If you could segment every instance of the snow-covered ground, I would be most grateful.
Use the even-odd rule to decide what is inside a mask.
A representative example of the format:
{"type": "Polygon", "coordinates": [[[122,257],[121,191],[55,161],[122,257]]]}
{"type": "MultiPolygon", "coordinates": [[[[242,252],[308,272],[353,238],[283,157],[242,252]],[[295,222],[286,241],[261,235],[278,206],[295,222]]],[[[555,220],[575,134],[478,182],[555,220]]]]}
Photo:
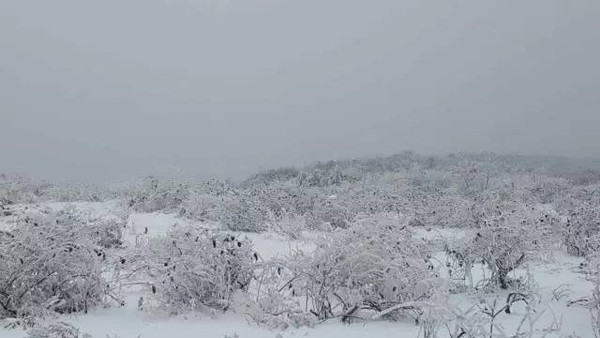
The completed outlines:
{"type": "MultiPolygon", "coordinates": [[[[94,309],[87,314],[63,316],[59,319],[70,323],[95,337],[146,338],[180,337],[185,338],[213,337],[217,338],[230,337],[250,338],[277,337],[285,338],[302,337],[324,338],[335,337],[372,337],[376,338],[391,337],[419,337],[419,327],[412,321],[397,322],[375,321],[348,325],[334,320],[310,328],[290,329],[284,331],[270,330],[256,326],[241,315],[229,314],[212,316],[205,314],[170,317],[137,310],[137,295],[133,290],[125,307],[101,308],[94,309]]],[[[588,311],[581,307],[567,305],[569,301],[579,299],[590,294],[593,286],[586,279],[579,266],[582,261],[557,251],[544,263],[532,264],[516,273],[523,274],[529,272],[539,287],[540,298],[545,303],[536,324],[543,328],[553,323],[562,323],[561,332],[566,336],[573,333],[573,337],[593,337],[588,311]],[[555,297],[562,288],[564,297],[555,297]]],[[[171,226],[189,224],[189,222],[174,215],[157,213],[134,213],[129,215],[124,239],[131,245],[148,237],[163,235],[171,226]]],[[[277,234],[242,234],[252,239],[255,249],[264,260],[298,249],[310,250],[314,246],[310,239],[323,234],[306,234],[303,240],[289,240],[277,234]]],[[[114,214],[122,215],[122,211],[116,201],[101,203],[75,203],[78,208],[89,210],[95,215],[102,216],[114,214]]],[[[428,241],[435,241],[441,238],[458,238],[465,235],[463,231],[451,229],[418,229],[417,236],[428,241]]],[[[508,330],[518,325],[525,310],[523,305],[515,305],[512,314],[504,314],[499,318],[508,330]]],[[[475,300],[464,294],[451,296],[452,304],[468,308],[475,300]]],[[[0,328],[0,337],[7,338],[25,337],[25,331],[0,328]]],[[[0,229],[14,225],[14,216],[0,218],[0,229]]],[[[64,208],[65,203],[51,203],[44,205],[54,209],[64,208]]],[[[12,206],[13,210],[25,209],[24,205],[12,206]]],[[[440,253],[439,263],[443,266],[443,254],[440,253]]],[[[214,224],[199,224],[199,226],[214,227],[214,224]]],[[[473,276],[476,280],[482,276],[473,276]]]]}

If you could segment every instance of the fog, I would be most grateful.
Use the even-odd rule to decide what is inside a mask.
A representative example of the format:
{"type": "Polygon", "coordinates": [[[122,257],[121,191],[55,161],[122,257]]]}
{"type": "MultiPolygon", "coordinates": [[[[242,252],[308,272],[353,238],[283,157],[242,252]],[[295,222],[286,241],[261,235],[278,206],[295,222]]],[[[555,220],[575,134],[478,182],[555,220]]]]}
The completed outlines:
{"type": "Polygon", "coordinates": [[[145,174],[240,178],[258,169],[330,159],[393,153],[408,149],[431,154],[462,151],[489,151],[600,157],[600,2],[596,0],[470,1],[356,0],[164,0],[42,1],[2,0],[0,10],[0,171],[20,172],[39,179],[103,181],[124,179],[145,174]]]}

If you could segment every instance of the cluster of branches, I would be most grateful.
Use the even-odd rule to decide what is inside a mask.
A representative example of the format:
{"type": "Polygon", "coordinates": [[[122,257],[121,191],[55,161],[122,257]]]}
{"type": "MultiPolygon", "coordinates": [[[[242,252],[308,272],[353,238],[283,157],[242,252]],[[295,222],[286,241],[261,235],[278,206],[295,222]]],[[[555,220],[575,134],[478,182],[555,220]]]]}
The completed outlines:
{"type": "Polygon", "coordinates": [[[281,322],[285,318],[295,323],[305,324],[310,321],[309,316],[316,322],[339,317],[344,323],[360,317],[360,313],[371,313],[371,316],[395,319],[411,310],[418,310],[437,292],[442,291],[442,283],[429,260],[430,254],[426,247],[415,241],[408,227],[395,217],[378,217],[358,221],[347,229],[340,230],[319,241],[315,250],[309,252],[299,251],[261,267],[257,274],[259,285],[256,291],[256,300],[251,307],[254,315],[264,320],[265,315],[278,318],[281,322]]]}
{"type": "Polygon", "coordinates": [[[119,277],[128,283],[139,284],[147,286],[158,302],[160,307],[172,313],[209,309],[225,311],[230,307],[234,292],[247,290],[254,275],[255,266],[259,258],[252,248],[252,242],[245,238],[241,238],[231,234],[211,231],[188,226],[174,228],[165,235],[152,239],[146,244],[123,258],[118,269],[119,277]]]}
{"type": "Polygon", "coordinates": [[[454,243],[447,243],[446,248],[447,255],[454,261],[450,266],[455,270],[449,272],[459,275],[466,279],[472,284],[471,271],[477,263],[481,263],[491,272],[491,276],[483,282],[487,285],[498,286],[503,289],[509,289],[514,281],[508,277],[511,272],[521,267],[528,261],[537,256],[541,251],[550,249],[557,240],[554,235],[561,225],[560,221],[556,216],[533,207],[528,207],[520,203],[496,200],[493,208],[483,208],[479,227],[470,231],[470,234],[454,243]]]}
{"type": "Polygon", "coordinates": [[[68,209],[57,213],[46,210],[27,213],[13,230],[0,232],[0,309],[0,318],[19,318],[44,315],[54,313],[66,313],[86,311],[91,307],[104,303],[111,296],[110,281],[106,280],[104,273],[109,265],[107,254],[107,250],[120,242],[120,226],[110,222],[93,223],[76,213],[74,209],[68,209]]]}

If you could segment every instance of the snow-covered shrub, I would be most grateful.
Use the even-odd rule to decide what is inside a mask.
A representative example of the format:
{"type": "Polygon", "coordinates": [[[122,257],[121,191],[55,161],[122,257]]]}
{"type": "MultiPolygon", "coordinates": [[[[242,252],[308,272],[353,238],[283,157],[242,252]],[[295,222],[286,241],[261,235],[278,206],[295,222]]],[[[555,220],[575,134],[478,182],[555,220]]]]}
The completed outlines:
{"type": "Polygon", "coordinates": [[[276,232],[285,236],[290,239],[298,239],[302,237],[302,232],[307,230],[307,223],[303,215],[291,214],[287,213],[278,217],[277,217],[270,211],[267,217],[268,219],[267,223],[270,230],[276,232]]]}
{"type": "Polygon", "coordinates": [[[110,198],[115,198],[116,194],[108,189],[98,186],[86,184],[78,184],[73,183],[69,184],[62,184],[50,185],[44,190],[43,195],[44,199],[48,200],[66,202],[82,201],[97,202],[106,200],[110,198]]]}
{"type": "Polygon", "coordinates": [[[174,313],[190,310],[212,309],[225,310],[229,308],[234,292],[246,290],[253,276],[254,266],[257,257],[252,250],[251,240],[239,238],[229,234],[213,233],[205,229],[199,229],[192,227],[175,227],[163,237],[151,239],[148,244],[142,248],[137,257],[123,265],[131,265],[131,269],[141,273],[137,278],[149,278],[152,291],[162,306],[174,313]]]}
{"type": "Polygon", "coordinates": [[[87,225],[94,241],[98,245],[104,248],[112,248],[121,247],[123,243],[122,238],[122,232],[126,224],[123,220],[114,218],[101,218],[92,222],[87,225]]]}
{"type": "Polygon", "coordinates": [[[547,177],[540,179],[538,178],[531,189],[532,194],[536,197],[539,202],[545,204],[552,203],[558,198],[565,195],[569,188],[569,184],[567,180],[547,177]]]}
{"type": "Polygon", "coordinates": [[[283,182],[296,180],[300,176],[300,172],[297,168],[291,167],[281,167],[283,168],[271,169],[263,171],[258,173],[249,179],[244,182],[246,185],[259,184],[267,184],[269,185],[278,182],[283,182]]]}
{"type": "Polygon", "coordinates": [[[600,183],[596,183],[591,185],[578,187],[574,188],[571,193],[575,198],[589,205],[593,205],[600,206],[600,183]]]}
{"type": "Polygon", "coordinates": [[[72,205],[69,205],[64,208],[55,214],[56,223],[64,227],[72,227],[83,233],[84,232],[98,245],[105,248],[110,248],[122,246],[122,231],[126,224],[125,220],[116,216],[110,217],[94,217],[90,211],[79,209],[72,205]]]}
{"type": "Polygon", "coordinates": [[[52,323],[47,323],[38,325],[31,329],[27,333],[27,338],[92,338],[92,336],[86,333],[81,332],[79,329],[67,323],[61,322],[54,322],[52,323]]]}
{"type": "Polygon", "coordinates": [[[313,168],[308,168],[299,174],[298,179],[298,185],[305,187],[326,187],[340,184],[344,182],[352,182],[357,181],[357,178],[347,174],[336,161],[328,161],[330,162],[316,164],[313,168]]]}
{"type": "Polygon", "coordinates": [[[292,297],[299,297],[306,302],[308,307],[305,311],[310,312],[320,320],[340,316],[345,322],[362,310],[368,310],[385,313],[389,316],[395,316],[399,311],[389,311],[400,304],[427,300],[432,296],[439,281],[428,259],[429,254],[425,248],[413,241],[411,232],[394,219],[381,217],[362,220],[349,229],[338,230],[317,243],[317,248],[312,252],[298,251],[288,257],[277,269],[279,274],[287,275],[281,269],[286,268],[290,278],[278,289],[292,297]]]}
{"type": "Polygon", "coordinates": [[[39,196],[44,193],[45,185],[43,184],[37,184],[31,181],[31,180],[19,175],[9,175],[0,173],[0,204],[5,205],[20,203],[33,203],[39,200],[39,196]]]}
{"type": "Polygon", "coordinates": [[[317,317],[310,313],[304,310],[304,299],[284,293],[280,289],[281,286],[276,283],[270,283],[270,281],[279,280],[283,278],[283,276],[290,277],[289,274],[283,272],[283,268],[279,267],[272,268],[266,267],[262,272],[258,278],[258,298],[251,294],[243,294],[237,293],[234,304],[236,313],[244,314],[257,324],[263,327],[274,329],[286,329],[292,327],[296,328],[303,327],[311,327],[317,324],[317,317]]]}
{"type": "Polygon", "coordinates": [[[488,218],[503,212],[512,212],[510,211],[538,204],[532,198],[527,190],[514,188],[510,186],[506,186],[491,190],[480,193],[478,197],[474,199],[461,198],[460,196],[453,196],[443,197],[442,200],[445,200],[442,214],[447,216],[446,224],[469,228],[479,228],[485,226],[488,218]]]}
{"type": "Polygon", "coordinates": [[[356,212],[340,201],[337,195],[333,195],[326,197],[320,196],[313,205],[311,210],[306,213],[305,217],[308,227],[312,229],[319,229],[328,228],[332,229],[341,228],[341,229],[348,228],[353,221],[356,215],[356,212]]]}
{"type": "Polygon", "coordinates": [[[223,202],[217,212],[219,213],[218,219],[226,229],[234,231],[261,232],[265,229],[265,225],[267,213],[265,209],[260,205],[256,199],[243,193],[241,193],[230,197],[224,198],[223,202]]]}
{"type": "Polygon", "coordinates": [[[405,179],[408,187],[429,193],[435,193],[447,190],[452,187],[452,182],[450,173],[436,170],[419,170],[413,169],[408,172],[405,179]]]}
{"type": "Polygon", "coordinates": [[[223,198],[212,194],[192,192],[181,205],[180,210],[180,214],[185,217],[203,222],[210,221],[219,221],[219,215],[218,211],[223,203],[223,198]]]}
{"type": "Polygon", "coordinates": [[[591,325],[594,333],[594,337],[600,337],[600,252],[596,251],[586,256],[585,272],[588,276],[588,280],[592,282],[594,286],[591,295],[585,298],[577,300],[586,306],[590,312],[591,325]]]}
{"type": "Polygon", "coordinates": [[[282,215],[296,213],[302,213],[299,207],[299,202],[303,193],[302,189],[296,185],[289,182],[276,182],[270,185],[260,185],[256,184],[248,187],[247,189],[249,196],[251,196],[262,206],[276,217],[281,217],[282,215]]]}
{"type": "Polygon", "coordinates": [[[16,175],[12,175],[0,174],[0,203],[4,202],[8,204],[21,203],[33,203],[45,201],[62,201],[66,202],[77,201],[87,201],[96,202],[116,197],[116,194],[108,189],[93,185],[74,183],[68,183],[54,184],[46,182],[37,182],[22,176],[16,175]]]}
{"type": "Polygon", "coordinates": [[[454,194],[443,194],[438,192],[429,194],[413,194],[408,203],[401,207],[401,213],[409,218],[410,224],[414,226],[441,227],[456,227],[465,228],[476,227],[479,221],[476,207],[474,203],[465,199],[458,195],[454,194]]]}
{"type": "Polygon", "coordinates": [[[600,181],[600,171],[596,169],[587,169],[582,171],[572,171],[567,173],[563,173],[562,177],[563,176],[568,180],[574,185],[580,186],[584,186],[597,185],[600,181]]]}
{"type": "Polygon", "coordinates": [[[436,319],[442,322],[446,332],[434,337],[471,338],[491,337],[498,338],[533,337],[573,337],[575,336],[561,334],[561,319],[554,316],[554,321],[540,320],[546,312],[551,309],[546,302],[533,292],[522,293],[518,292],[512,292],[507,295],[478,294],[472,300],[473,305],[467,308],[456,306],[451,306],[439,313],[436,319]],[[516,316],[517,325],[505,325],[507,316],[516,316]],[[521,308],[518,313],[511,310],[517,303],[521,308]]]}
{"type": "Polygon", "coordinates": [[[600,251],[600,208],[581,204],[570,212],[565,226],[564,237],[564,243],[569,253],[579,256],[583,256],[600,251]]]}
{"type": "MultiPolygon", "coordinates": [[[[471,269],[475,262],[482,261],[492,273],[489,282],[502,288],[509,288],[511,282],[508,276],[510,272],[518,268],[539,250],[543,248],[547,243],[550,230],[554,228],[558,220],[551,216],[522,205],[514,205],[507,209],[499,206],[492,213],[483,215],[482,225],[469,236],[461,240],[456,244],[447,248],[448,254],[457,260],[461,268],[471,269]]],[[[469,276],[469,271],[465,271],[465,275],[469,276]]]]}
{"type": "Polygon", "coordinates": [[[124,192],[124,197],[128,206],[138,211],[145,212],[154,212],[158,211],[169,212],[177,211],[179,207],[186,199],[189,193],[189,187],[186,183],[171,180],[161,179],[154,177],[149,177],[142,182],[133,185],[124,192]]]}
{"type": "Polygon", "coordinates": [[[591,300],[590,309],[591,315],[592,327],[595,337],[600,337],[600,280],[597,278],[591,300]]]}
{"type": "Polygon", "coordinates": [[[555,209],[560,213],[568,216],[571,213],[581,207],[600,207],[600,187],[599,183],[594,185],[586,186],[577,186],[573,187],[566,193],[556,198],[554,202],[555,209]]]}
{"type": "Polygon", "coordinates": [[[107,292],[107,281],[102,277],[105,256],[102,248],[97,245],[88,233],[73,225],[57,223],[57,218],[50,213],[38,213],[26,217],[13,231],[0,233],[0,308],[0,318],[42,315],[50,312],[67,313],[85,311],[89,308],[102,303],[107,292]]]}
{"type": "Polygon", "coordinates": [[[399,189],[396,182],[379,179],[365,181],[363,185],[343,193],[345,198],[354,199],[352,204],[356,211],[366,214],[391,213],[398,213],[403,205],[408,204],[404,192],[399,189]]]}
{"type": "Polygon", "coordinates": [[[562,215],[568,215],[574,211],[578,206],[581,203],[570,194],[566,194],[556,198],[552,204],[555,210],[562,215]]]}
{"type": "Polygon", "coordinates": [[[491,171],[484,169],[482,165],[483,164],[472,161],[466,161],[454,168],[454,174],[457,176],[456,179],[459,183],[459,190],[462,195],[471,197],[475,197],[490,188],[491,171]]]}

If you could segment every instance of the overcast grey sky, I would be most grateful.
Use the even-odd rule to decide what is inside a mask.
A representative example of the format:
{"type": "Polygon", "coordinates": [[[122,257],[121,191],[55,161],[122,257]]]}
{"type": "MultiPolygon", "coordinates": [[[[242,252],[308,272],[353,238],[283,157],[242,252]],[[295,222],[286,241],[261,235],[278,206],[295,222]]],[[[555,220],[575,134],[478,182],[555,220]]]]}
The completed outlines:
{"type": "Polygon", "coordinates": [[[19,171],[40,179],[119,180],[138,175],[152,174],[239,177],[260,168],[338,158],[390,153],[408,149],[429,153],[484,150],[600,157],[600,0],[465,1],[369,0],[1,0],[0,13],[0,171],[19,171]]]}

